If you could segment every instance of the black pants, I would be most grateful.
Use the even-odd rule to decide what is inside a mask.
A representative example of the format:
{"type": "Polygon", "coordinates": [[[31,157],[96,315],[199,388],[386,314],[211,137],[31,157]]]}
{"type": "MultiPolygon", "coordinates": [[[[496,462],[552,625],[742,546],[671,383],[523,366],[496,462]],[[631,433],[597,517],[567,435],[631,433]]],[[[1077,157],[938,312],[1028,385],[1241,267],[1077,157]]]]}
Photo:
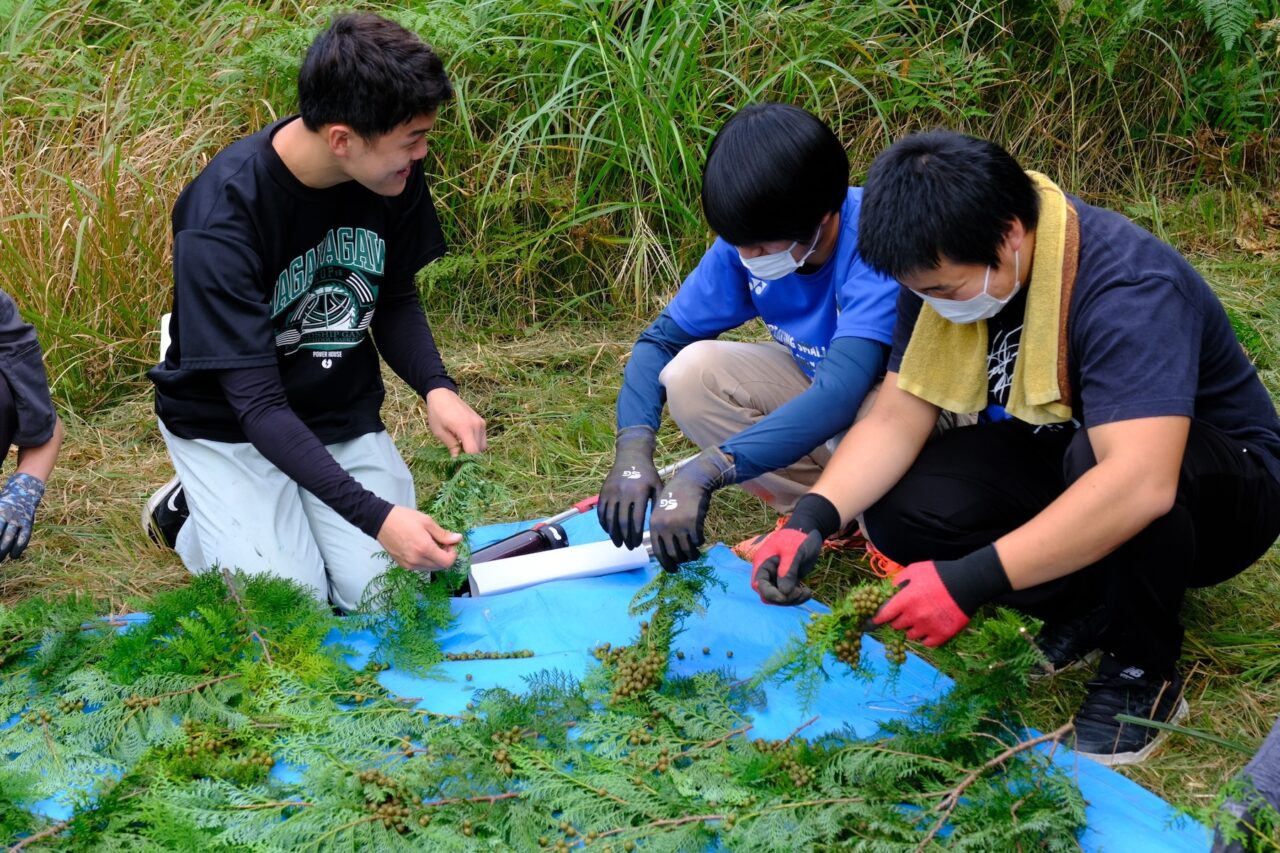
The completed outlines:
{"type": "MultiPolygon", "coordinates": [[[[1263,555],[1280,534],[1280,487],[1255,454],[1214,427],[1192,421],[1174,507],[1107,557],[1070,575],[1004,597],[1000,601],[1053,624],[1104,604],[1111,619],[1101,647],[1124,662],[1157,673],[1170,674],[1180,654],[1183,634],[1179,613],[1186,588],[1209,586],[1237,575],[1263,555]]],[[[1086,430],[1038,431],[1012,420],[951,430],[926,446],[906,476],[864,516],[870,540],[889,557],[902,564],[931,559],[955,559],[990,543],[1030,520],[1096,463],[1086,430]]]]}

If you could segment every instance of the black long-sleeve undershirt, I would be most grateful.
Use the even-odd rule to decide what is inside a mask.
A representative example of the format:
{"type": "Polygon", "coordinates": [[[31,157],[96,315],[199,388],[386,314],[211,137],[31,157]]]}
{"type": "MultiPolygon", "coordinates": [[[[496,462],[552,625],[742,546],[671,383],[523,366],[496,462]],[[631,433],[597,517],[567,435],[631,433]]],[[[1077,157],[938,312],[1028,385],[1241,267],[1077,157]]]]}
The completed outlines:
{"type": "MultiPolygon", "coordinates": [[[[336,461],[316,435],[289,406],[279,368],[275,365],[217,371],[220,385],[247,439],[267,460],[363,532],[375,538],[393,505],[362,486],[336,461]]],[[[373,338],[384,361],[422,397],[439,388],[457,391],[444,366],[414,287],[402,288],[387,288],[380,300],[372,324],[373,338]]]]}
{"type": "Polygon", "coordinates": [[[278,365],[218,371],[220,385],[248,440],[259,453],[293,480],[363,532],[375,538],[393,505],[362,486],[341,466],[311,429],[307,427],[288,404],[278,365]]]}

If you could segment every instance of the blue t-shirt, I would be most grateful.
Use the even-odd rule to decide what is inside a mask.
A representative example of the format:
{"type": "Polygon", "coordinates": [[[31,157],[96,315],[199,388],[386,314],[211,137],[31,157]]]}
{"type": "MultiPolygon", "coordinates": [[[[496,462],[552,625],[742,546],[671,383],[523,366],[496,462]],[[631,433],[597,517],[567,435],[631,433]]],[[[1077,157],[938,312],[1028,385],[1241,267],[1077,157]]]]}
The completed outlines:
{"type": "MultiPolygon", "coordinates": [[[[1280,481],[1280,418],[1268,393],[1235,336],[1224,308],[1200,274],[1174,249],[1118,213],[1091,206],[1068,195],[1080,218],[1080,253],[1068,324],[1068,373],[1073,395],[1074,420],[1086,428],[1119,421],[1160,416],[1186,416],[1212,425],[1258,454],[1272,475],[1280,481]]],[[[1020,342],[1026,298],[1022,293],[989,322],[989,403],[994,407],[1004,406],[1020,342]]],[[[903,287],[888,371],[898,371],[922,301],[903,287]]]]}
{"type": "Polygon", "coordinates": [[[666,310],[678,325],[695,338],[713,338],[758,316],[776,341],[788,347],[799,368],[812,379],[832,339],[856,336],[888,345],[892,342],[898,282],[871,270],[857,253],[857,230],[862,190],[851,186],[840,212],[840,232],[832,255],[817,272],[806,275],[795,273],[769,283],[751,278],[734,247],[718,238],[687,278],[666,310]]]}

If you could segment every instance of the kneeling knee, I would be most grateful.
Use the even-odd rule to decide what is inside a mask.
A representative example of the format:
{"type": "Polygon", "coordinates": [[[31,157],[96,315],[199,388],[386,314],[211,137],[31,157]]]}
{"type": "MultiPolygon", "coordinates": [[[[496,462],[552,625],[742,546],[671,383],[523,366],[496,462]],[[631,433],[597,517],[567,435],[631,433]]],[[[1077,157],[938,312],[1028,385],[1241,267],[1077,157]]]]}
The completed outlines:
{"type": "Polygon", "coordinates": [[[695,407],[695,401],[708,394],[705,378],[705,368],[712,356],[717,342],[712,340],[704,340],[691,343],[680,351],[661,371],[659,380],[666,391],[669,409],[678,424],[684,415],[695,407]]]}

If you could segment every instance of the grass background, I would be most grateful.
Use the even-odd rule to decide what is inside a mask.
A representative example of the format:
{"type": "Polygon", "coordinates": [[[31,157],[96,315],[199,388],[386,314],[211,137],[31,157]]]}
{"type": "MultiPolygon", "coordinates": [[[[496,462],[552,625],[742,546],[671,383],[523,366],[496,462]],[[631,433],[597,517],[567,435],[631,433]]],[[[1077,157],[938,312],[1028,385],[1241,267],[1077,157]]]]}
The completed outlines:
{"type": "MultiPolygon", "coordinates": [[[[1091,201],[1120,210],[1181,249],[1215,287],[1273,396],[1280,393],[1280,219],[1277,83],[1280,79],[1280,4],[1276,0],[945,3],[729,0],[514,0],[510,2],[414,0],[384,10],[438,46],[460,94],[442,114],[427,166],[454,252],[421,275],[423,298],[453,373],[491,428],[490,470],[509,496],[491,509],[493,520],[549,514],[595,492],[611,458],[614,400],[629,345],[711,240],[698,208],[697,189],[705,144],[735,108],[760,98],[798,102],[829,121],[847,143],[856,181],[882,145],[908,130],[942,124],[998,139],[1023,161],[1091,201]]],[[[0,601],[79,590],[115,610],[187,578],[173,554],[149,544],[137,524],[144,499],[171,475],[142,373],[157,358],[157,320],[169,303],[169,211],[178,192],[219,148],[292,109],[296,62],[334,7],[310,2],[202,2],[191,0],[0,0],[0,282],[38,329],[69,436],[26,558],[0,564],[0,601]]],[[[1251,750],[1280,712],[1280,556],[1277,550],[1228,584],[1188,596],[1186,659],[1192,726],[1251,750]]],[[[1125,771],[1181,807],[1205,810],[1246,755],[1195,737],[1177,736],[1143,768],[1125,771]]],[[[773,525],[769,511],[735,489],[717,495],[708,521],[710,538],[732,542],[773,525]]],[[[432,443],[419,402],[390,377],[387,423],[405,455],[432,443]]],[[[1032,721],[1051,728],[1070,716],[1082,693],[1082,677],[1061,679],[1037,692],[1032,721]]],[[[855,554],[829,558],[816,577],[820,598],[838,595],[862,570],[855,554]]],[[[669,429],[660,436],[662,460],[688,451],[669,429]]]]}

